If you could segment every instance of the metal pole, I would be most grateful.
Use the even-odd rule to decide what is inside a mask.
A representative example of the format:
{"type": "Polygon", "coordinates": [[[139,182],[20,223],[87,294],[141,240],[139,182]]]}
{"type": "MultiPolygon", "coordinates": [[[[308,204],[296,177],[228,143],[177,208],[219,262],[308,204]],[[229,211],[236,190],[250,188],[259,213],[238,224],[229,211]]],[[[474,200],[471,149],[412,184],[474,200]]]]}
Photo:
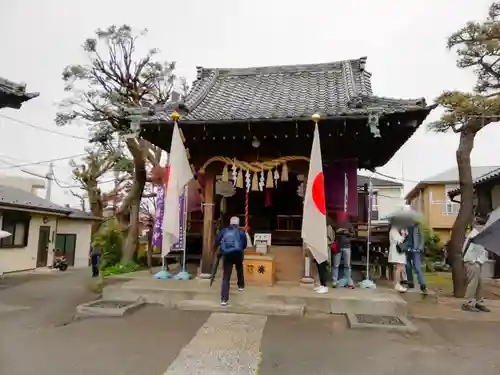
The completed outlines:
{"type": "Polygon", "coordinates": [[[373,197],[372,189],[373,191],[372,182],[372,178],[370,175],[369,180],[369,188],[368,186],[369,194],[368,193],[369,200],[368,205],[368,209],[367,242],[367,251],[366,276],[366,280],[370,280],[369,270],[370,256],[371,234],[371,225],[372,203],[372,195],[373,197]]]}
{"type": "Polygon", "coordinates": [[[183,234],[182,232],[183,240],[183,256],[182,271],[186,273],[186,267],[187,251],[186,253],[187,246],[186,242],[187,222],[187,217],[188,195],[188,184],[184,187],[184,191],[183,208],[182,206],[183,212],[183,234]]]}
{"type": "Polygon", "coordinates": [[[50,163],[49,167],[49,171],[47,175],[46,174],[46,179],[48,180],[46,192],[46,199],[50,201],[51,197],[52,188],[52,184],[54,179],[54,167],[53,163],[50,163]]]}
{"type": "MultiPolygon", "coordinates": [[[[167,257],[162,255],[162,270],[166,271],[167,269],[166,258],[167,257]]],[[[164,193],[166,197],[167,189],[167,185],[169,176],[168,173],[166,179],[164,182],[165,187],[164,192],[164,193]]],[[[167,157],[166,166],[168,172],[168,170],[170,159],[170,153],[167,153],[167,157]]],[[[161,249],[161,254],[163,254],[163,249],[161,249]]],[[[163,221],[163,218],[162,219],[163,221]]]]}

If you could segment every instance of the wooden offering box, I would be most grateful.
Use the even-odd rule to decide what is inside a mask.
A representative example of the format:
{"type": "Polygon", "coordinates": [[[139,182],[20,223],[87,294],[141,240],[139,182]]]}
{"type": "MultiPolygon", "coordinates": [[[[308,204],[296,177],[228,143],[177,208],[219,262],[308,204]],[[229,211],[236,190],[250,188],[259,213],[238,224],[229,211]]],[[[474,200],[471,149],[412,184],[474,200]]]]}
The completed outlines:
{"type": "Polygon", "coordinates": [[[249,285],[271,286],[274,285],[275,279],[275,274],[274,257],[271,255],[258,255],[250,254],[246,252],[243,264],[244,270],[245,283],[249,285]]]}

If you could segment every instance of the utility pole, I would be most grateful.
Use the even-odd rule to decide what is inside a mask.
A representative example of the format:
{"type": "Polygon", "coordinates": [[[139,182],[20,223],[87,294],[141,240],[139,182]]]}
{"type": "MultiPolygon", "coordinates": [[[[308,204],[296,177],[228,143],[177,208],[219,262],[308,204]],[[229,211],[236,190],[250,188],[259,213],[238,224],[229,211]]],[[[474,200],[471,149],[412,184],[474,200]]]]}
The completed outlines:
{"type": "Polygon", "coordinates": [[[53,163],[50,163],[49,167],[49,171],[45,177],[48,180],[47,185],[46,192],[46,196],[45,198],[50,201],[51,197],[52,188],[52,184],[54,179],[54,167],[53,163]]]}

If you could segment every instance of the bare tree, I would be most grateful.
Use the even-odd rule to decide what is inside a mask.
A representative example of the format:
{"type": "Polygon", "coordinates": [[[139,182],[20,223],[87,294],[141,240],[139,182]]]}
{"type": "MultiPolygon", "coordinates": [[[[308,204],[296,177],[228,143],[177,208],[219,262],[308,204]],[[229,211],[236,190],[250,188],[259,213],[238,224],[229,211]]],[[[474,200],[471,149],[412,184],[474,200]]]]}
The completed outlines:
{"type": "MultiPolygon", "coordinates": [[[[99,146],[94,148],[88,148],[81,164],[77,164],[74,160],[69,161],[72,168],[73,179],[77,182],[79,186],[86,194],[92,215],[96,217],[103,217],[103,211],[110,197],[120,193],[124,187],[124,183],[130,180],[131,176],[132,165],[130,160],[122,155],[121,151],[116,150],[111,152],[103,147],[99,146]],[[114,176],[120,179],[114,182],[114,188],[110,191],[106,192],[102,192],[100,185],[103,181],[102,179],[108,172],[117,170],[122,173],[114,176]]],[[[85,209],[86,196],[70,191],[74,196],[79,198],[83,209],[85,209]]],[[[92,226],[92,236],[96,233],[100,226],[101,222],[95,222],[92,226]]]]}
{"type": "Polygon", "coordinates": [[[431,129],[438,132],[452,131],[460,136],[456,154],[461,194],[461,203],[458,215],[452,229],[449,252],[452,263],[454,293],[455,297],[463,297],[465,293],[465,278],[461,250],[465,237],[467,227],[473,217],[473,183],[470,157],[477,133],[490,123],[498,121],[500,117],[500,39],[500,3],[495,2],[490,6],[487,20],[480,22],[470,22],[449,37],[448,42],[448,49],[456,49],[458,57],[457,66],[464,69],[472,68],[477,78],[477,82],[473,92],[469,93],[454,91],[445,92],[436,100],[446,111],[439,121],[429,125],[431,129]]]}
{"type": "Polygon", "coordinates": [[[116,216],[120,225],[124,238],[122,262],[132,261],[138,235],[141,198],[147,179],[147,164],[159,165],[161,151],[134,133],[131,125],[134,121],[131,114],[138,109],[150,108],[153,113],[155,108],[164,105],[168,100],[175,81],[174,71],[175,63],[155,61],[154,57],[159,52],[154,48],[141,56],[137,50],[137,43],[140,37],[145,35],[145,31],[135,34],[129,25],[117,26],[113,25],[103,30],[98,30],[94,38],[89,38],[84,42],[83,49],[88,57],[88,65],[70,65],[65,68],[63,74],[65,89],[74,95],[62,103],[61,110],[57,115],[56,122],[61,125],[82,120],[89,126],[93,140],[107,146],[118,137],[126,136],[125,145],[132,158],[133,165],[131,185],[119,208],[116,216]]]}

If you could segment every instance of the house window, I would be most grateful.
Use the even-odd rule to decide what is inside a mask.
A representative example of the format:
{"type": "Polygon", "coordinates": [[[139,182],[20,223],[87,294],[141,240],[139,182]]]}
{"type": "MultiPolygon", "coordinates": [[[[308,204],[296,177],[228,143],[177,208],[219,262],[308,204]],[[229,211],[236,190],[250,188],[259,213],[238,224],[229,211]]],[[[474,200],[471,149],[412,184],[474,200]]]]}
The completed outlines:
{"type": "Polygon", "coordinates": [[[22,212],[4,212],[2,216],[2,230],[11,233],[11,236],[1,239],[0,244],[0,248],[4,248],[23,247],[27,246],[28,241],[28,237],[30,217],[29,214],[22,212]]]}
{"type": "Polygon", "coordinates": [[[459,185],[446,185],[445,188],[445,197],[443,205],[443,215],[457,215],[460,207],[460,204],[452,201],[451,200],[448,194],[450,192],[457,189],[459,185]]]}

